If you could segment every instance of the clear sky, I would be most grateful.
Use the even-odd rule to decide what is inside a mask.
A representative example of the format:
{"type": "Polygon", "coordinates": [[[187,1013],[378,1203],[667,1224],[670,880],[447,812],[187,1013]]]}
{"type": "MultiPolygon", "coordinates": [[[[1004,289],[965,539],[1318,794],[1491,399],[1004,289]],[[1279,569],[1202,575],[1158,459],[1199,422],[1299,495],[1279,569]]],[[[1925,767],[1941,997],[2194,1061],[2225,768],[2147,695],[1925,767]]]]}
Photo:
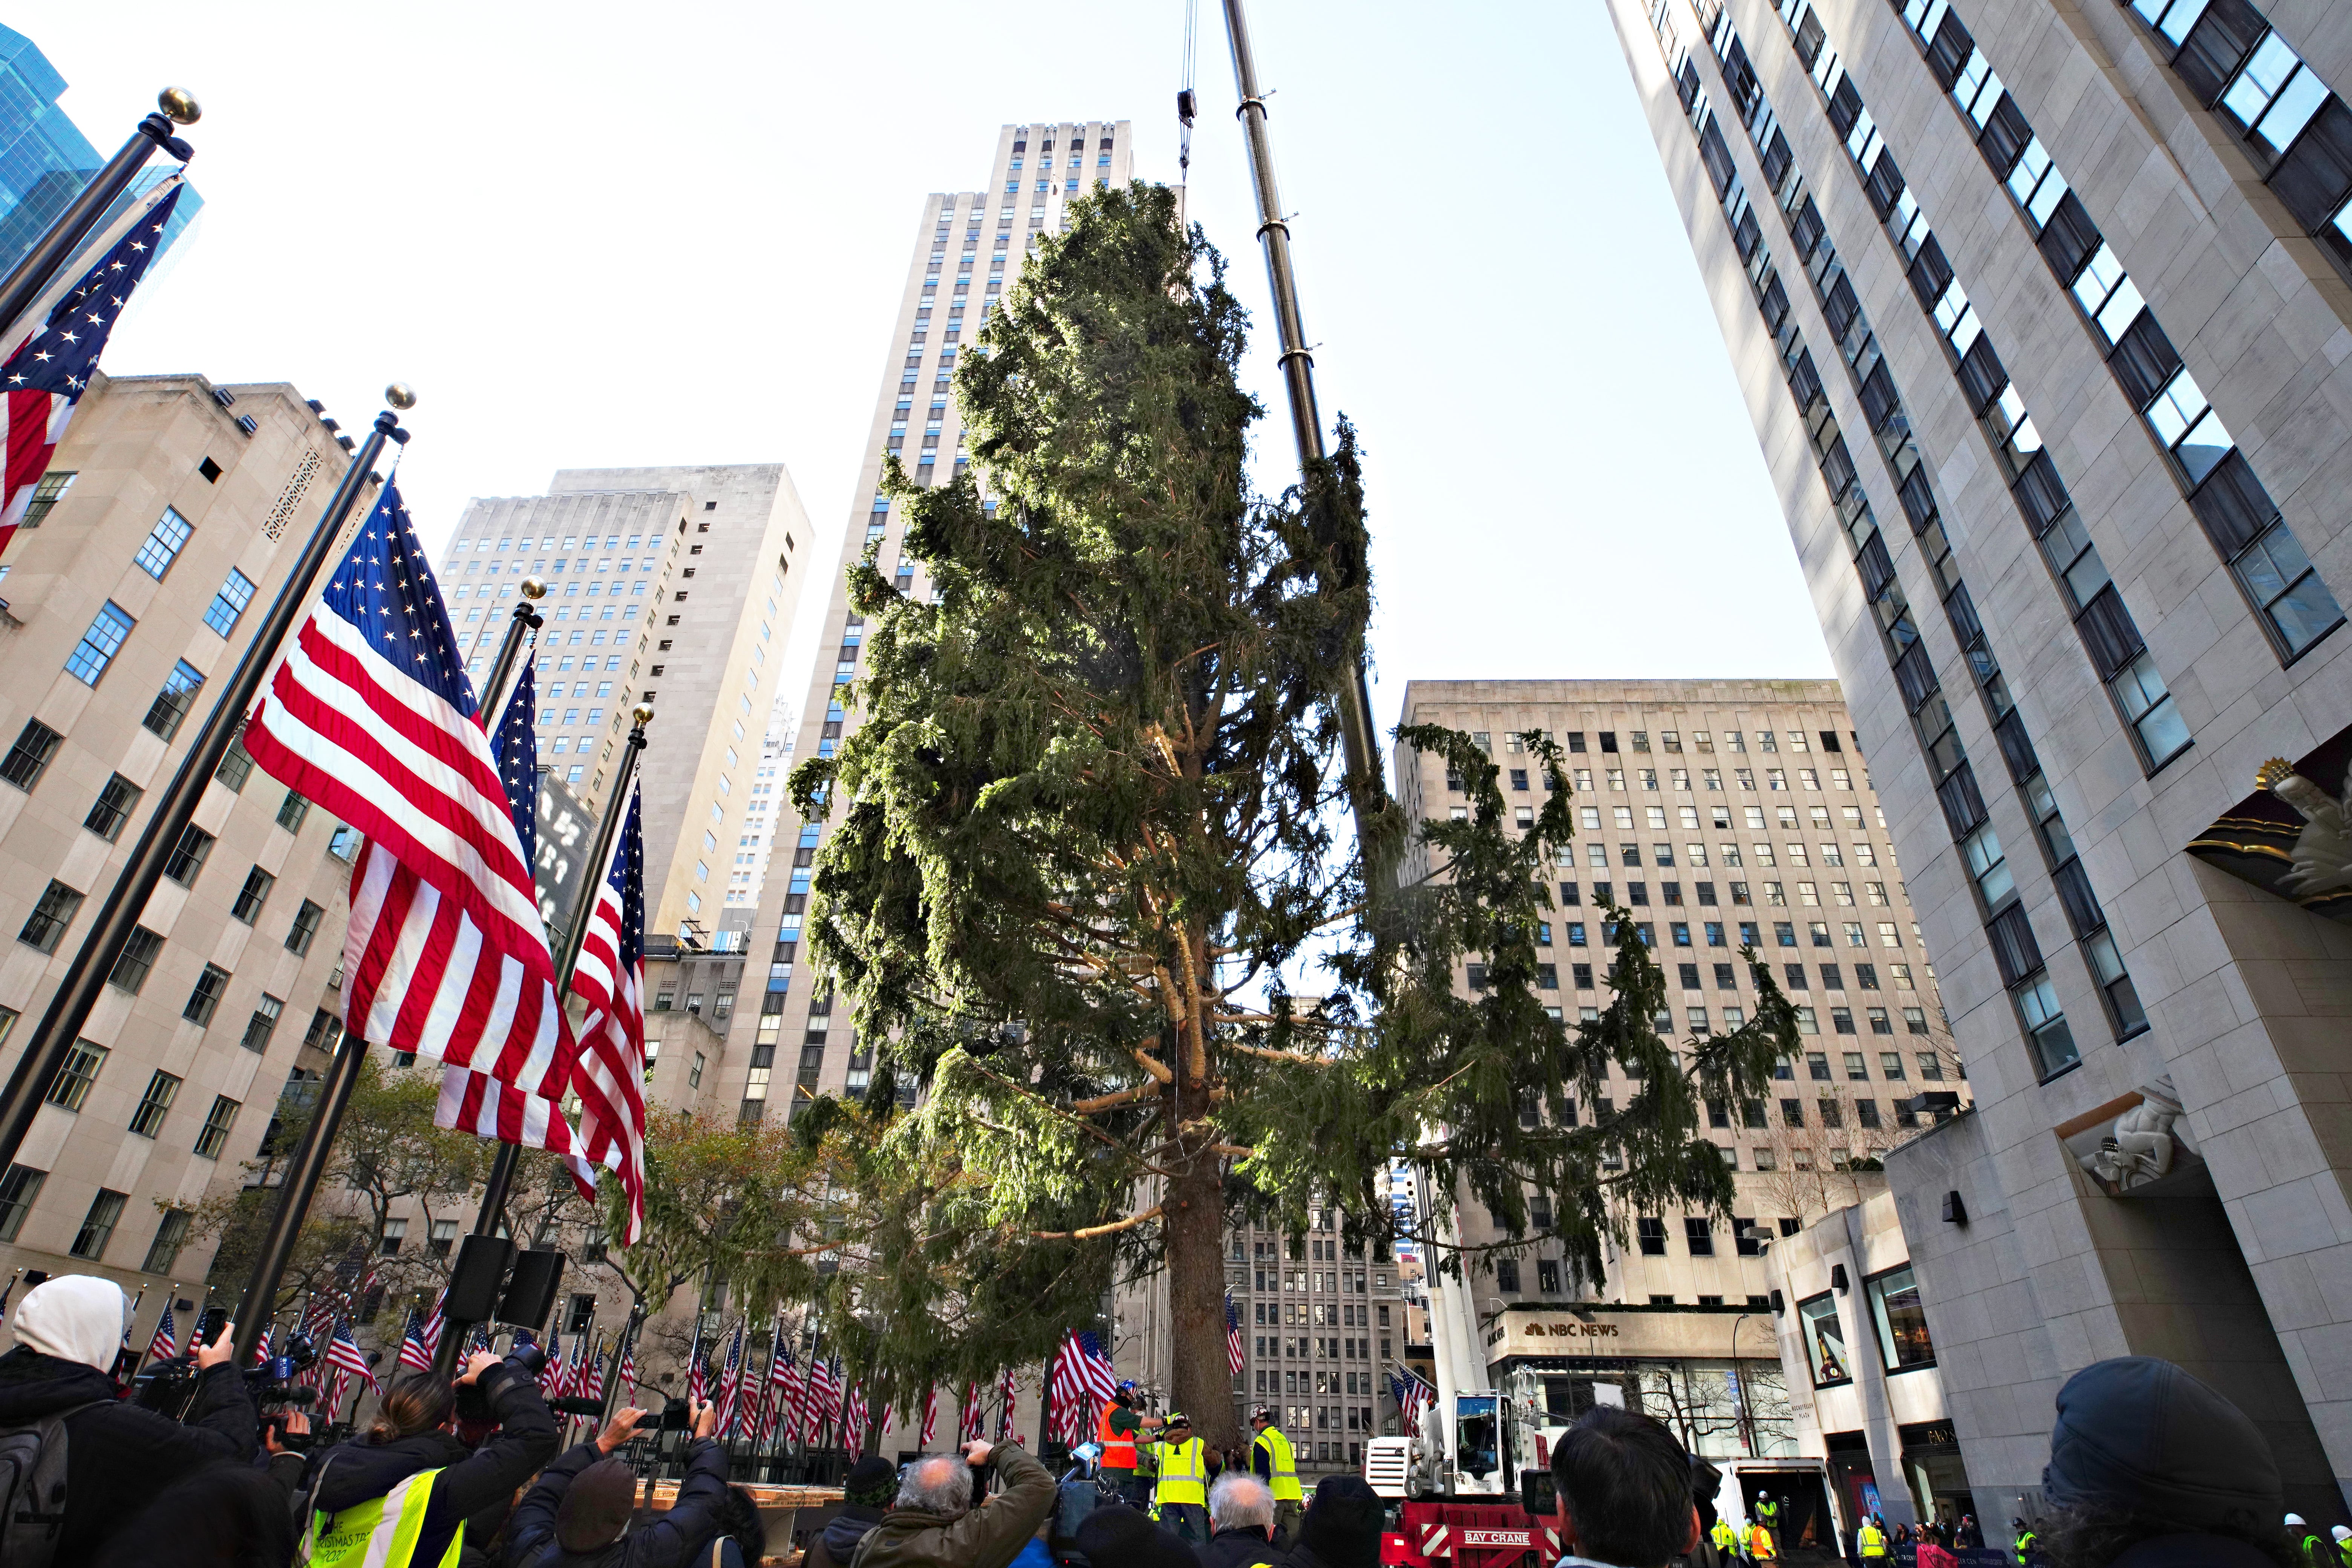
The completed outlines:
{"type": "MultiPolygon", "coordinates": [[[[1174,180],[1184,1],[1010,8],[908,0],[885,5],[408,0],[395,6],[55,1],[12,16],[72,84],[64,102],[92,141],[110,151],[167,81],[197,92],[201,222],[118,331],[104,366],[116,374],[199,372],[219,382],[289,379],[361,434],[391,378],[418,388],[402,485],[436,546],[469,496],[538,493],[557,467],[784,460],[811,513],[822,561],[837,549],[879,384],[896,374],[892,321],[926,192],[974,187],[1004,121],[1129,118],[1143,178],[1174,180]]],[[[1410,679],[1829,675],[1827,655],[1615,37],[1600,5],[1252,0],[1251,16],[1326,416],[1350,415],[1366,443],[1376,588],[1376,719],[1385,732],[1410,679]]],[[[1260,477],[1278,486],[1293,464],[1220,5],[1201,6],[1190,212],[1233,259],[1232,280],[1260,324],[1247,374],[1266,405],[1260,477]]],[[[803,691],[819,616],[807,603],[782,690],[803,691]]]]}

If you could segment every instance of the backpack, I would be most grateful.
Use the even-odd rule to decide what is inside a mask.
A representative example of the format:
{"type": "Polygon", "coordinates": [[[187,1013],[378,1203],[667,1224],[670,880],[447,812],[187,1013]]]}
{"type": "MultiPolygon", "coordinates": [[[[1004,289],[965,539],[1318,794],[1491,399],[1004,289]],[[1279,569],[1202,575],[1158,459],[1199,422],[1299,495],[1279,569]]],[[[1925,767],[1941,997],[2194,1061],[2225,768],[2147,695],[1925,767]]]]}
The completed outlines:
{"type": "Polygon", "coordinates": [[[0,1560],[12,1568],[50,1568],[66,1518],[68,1436],[65,1423],[68,1416],[107,1402],[90,1401],[23,1425],[0,1429],[0,1560]]]}

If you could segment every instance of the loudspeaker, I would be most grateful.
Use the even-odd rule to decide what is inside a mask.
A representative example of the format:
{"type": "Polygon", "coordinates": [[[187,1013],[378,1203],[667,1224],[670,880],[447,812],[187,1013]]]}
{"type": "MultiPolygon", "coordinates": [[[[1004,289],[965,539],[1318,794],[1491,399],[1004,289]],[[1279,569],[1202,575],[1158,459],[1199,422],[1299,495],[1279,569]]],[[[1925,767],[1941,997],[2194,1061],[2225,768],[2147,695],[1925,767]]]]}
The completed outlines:
{"type": "Polygon", "coordinates": [[[495,1316],[497,1321],[528,1328],[537,1332],[545,1323],[560,1289],[565,1256],[558,1250],[533,1248],[518,1254],[508,1287],[495,1316]]]}
{"type": "Polygon", "coordinates": [[[504,1279],[516,1250],[510,1238],[469,1234],[462,1240],[444,1304],[445,1319],[450,1322],[475,1323],[493,1321],[504,1279]]]}

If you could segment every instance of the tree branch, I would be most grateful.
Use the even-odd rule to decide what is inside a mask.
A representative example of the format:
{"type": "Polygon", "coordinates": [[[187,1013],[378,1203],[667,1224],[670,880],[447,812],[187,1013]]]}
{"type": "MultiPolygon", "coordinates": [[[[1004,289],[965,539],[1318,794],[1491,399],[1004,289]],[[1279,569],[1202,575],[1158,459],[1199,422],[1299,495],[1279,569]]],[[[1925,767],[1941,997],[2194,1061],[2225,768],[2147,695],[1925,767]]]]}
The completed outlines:
{"type": "Polygon", "coordinates": [[[1136,1227],[1160,1216],[1162,1209],[1159,1205],[1150,1209],[1121,1220],[1066,1232],[1031,1231],[1027,1234],[1034,1239],[1091,1239],[1101,1236],[1121,1232],[1136,1227]]]}

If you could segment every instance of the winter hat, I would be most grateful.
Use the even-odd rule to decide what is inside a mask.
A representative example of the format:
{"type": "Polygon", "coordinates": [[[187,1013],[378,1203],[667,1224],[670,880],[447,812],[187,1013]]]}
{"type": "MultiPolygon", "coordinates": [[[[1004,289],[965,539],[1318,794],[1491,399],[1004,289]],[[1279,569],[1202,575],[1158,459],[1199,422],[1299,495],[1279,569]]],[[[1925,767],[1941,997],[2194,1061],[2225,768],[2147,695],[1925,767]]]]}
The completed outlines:
{"type": "Polygon", "coordinates": [[[635,1500],[637,1479],[629,1467],[618,1458],[607,1458],[586,1467],[574,1477],[558,1506],[555,1520],[557,1543],[567,1552],[593,1552],[617,1540],[629,1522],[635,1500]]]}
{"type": "Polygon", "coordinates": [[[1385,1505],[1359,1475],[1327,1475],[1319,1483],[1298,1528],[1297,1542],[1330,1568],[1374,1568],[1380,1560],[1381,1526],[1385,1505]]]}
{"type": "Polygon", "coordinates": [[[874,1507],[887,1507],[894,1500],[898,1488],[898,1475],[896,1467],[877,1455],[869,1455],[858,1460],[844,1479],[845,1503],[874,1507]]]}
{"type": "Polygon", "coordinates": [[[16,1341],[40,1353],[104,1370],[111,1367],[127,1327],[127,1304],[121,1289],[112,1281],[97,1277],[72,1275],[51,1279],[29,1291],[19,1305],[13,1326],[16,1341]]]}
{"type": "Polygon", "coordinates": [[[1199,1568],[1199,1558],[1182,1537],[1154,1523],[1144,1512],[1130,1507],[1096,1508],[1080,1525],[1074,1539],[1077,1550],[1087,1562],[1099,1564],[1117,1563],[1121,1568],[1199,1568]]]}
{"type": "Polygon", "coordinates": [[[2095,1503],[2182,1526],[2185,1532],[2231,1527],[2257,1531],[2269,1529],[2266,1520],[2282,1516],[2282,1485],[2269,1446],[2260,1431],[2232,1403],[2179,1367],[2160,1359],[2134,1356],[2103,1360],[2074,1374],[2058,1392],[2050,1459],[2042,1480],[2046,1500],[2061,1507],[2095,1503]]]}

